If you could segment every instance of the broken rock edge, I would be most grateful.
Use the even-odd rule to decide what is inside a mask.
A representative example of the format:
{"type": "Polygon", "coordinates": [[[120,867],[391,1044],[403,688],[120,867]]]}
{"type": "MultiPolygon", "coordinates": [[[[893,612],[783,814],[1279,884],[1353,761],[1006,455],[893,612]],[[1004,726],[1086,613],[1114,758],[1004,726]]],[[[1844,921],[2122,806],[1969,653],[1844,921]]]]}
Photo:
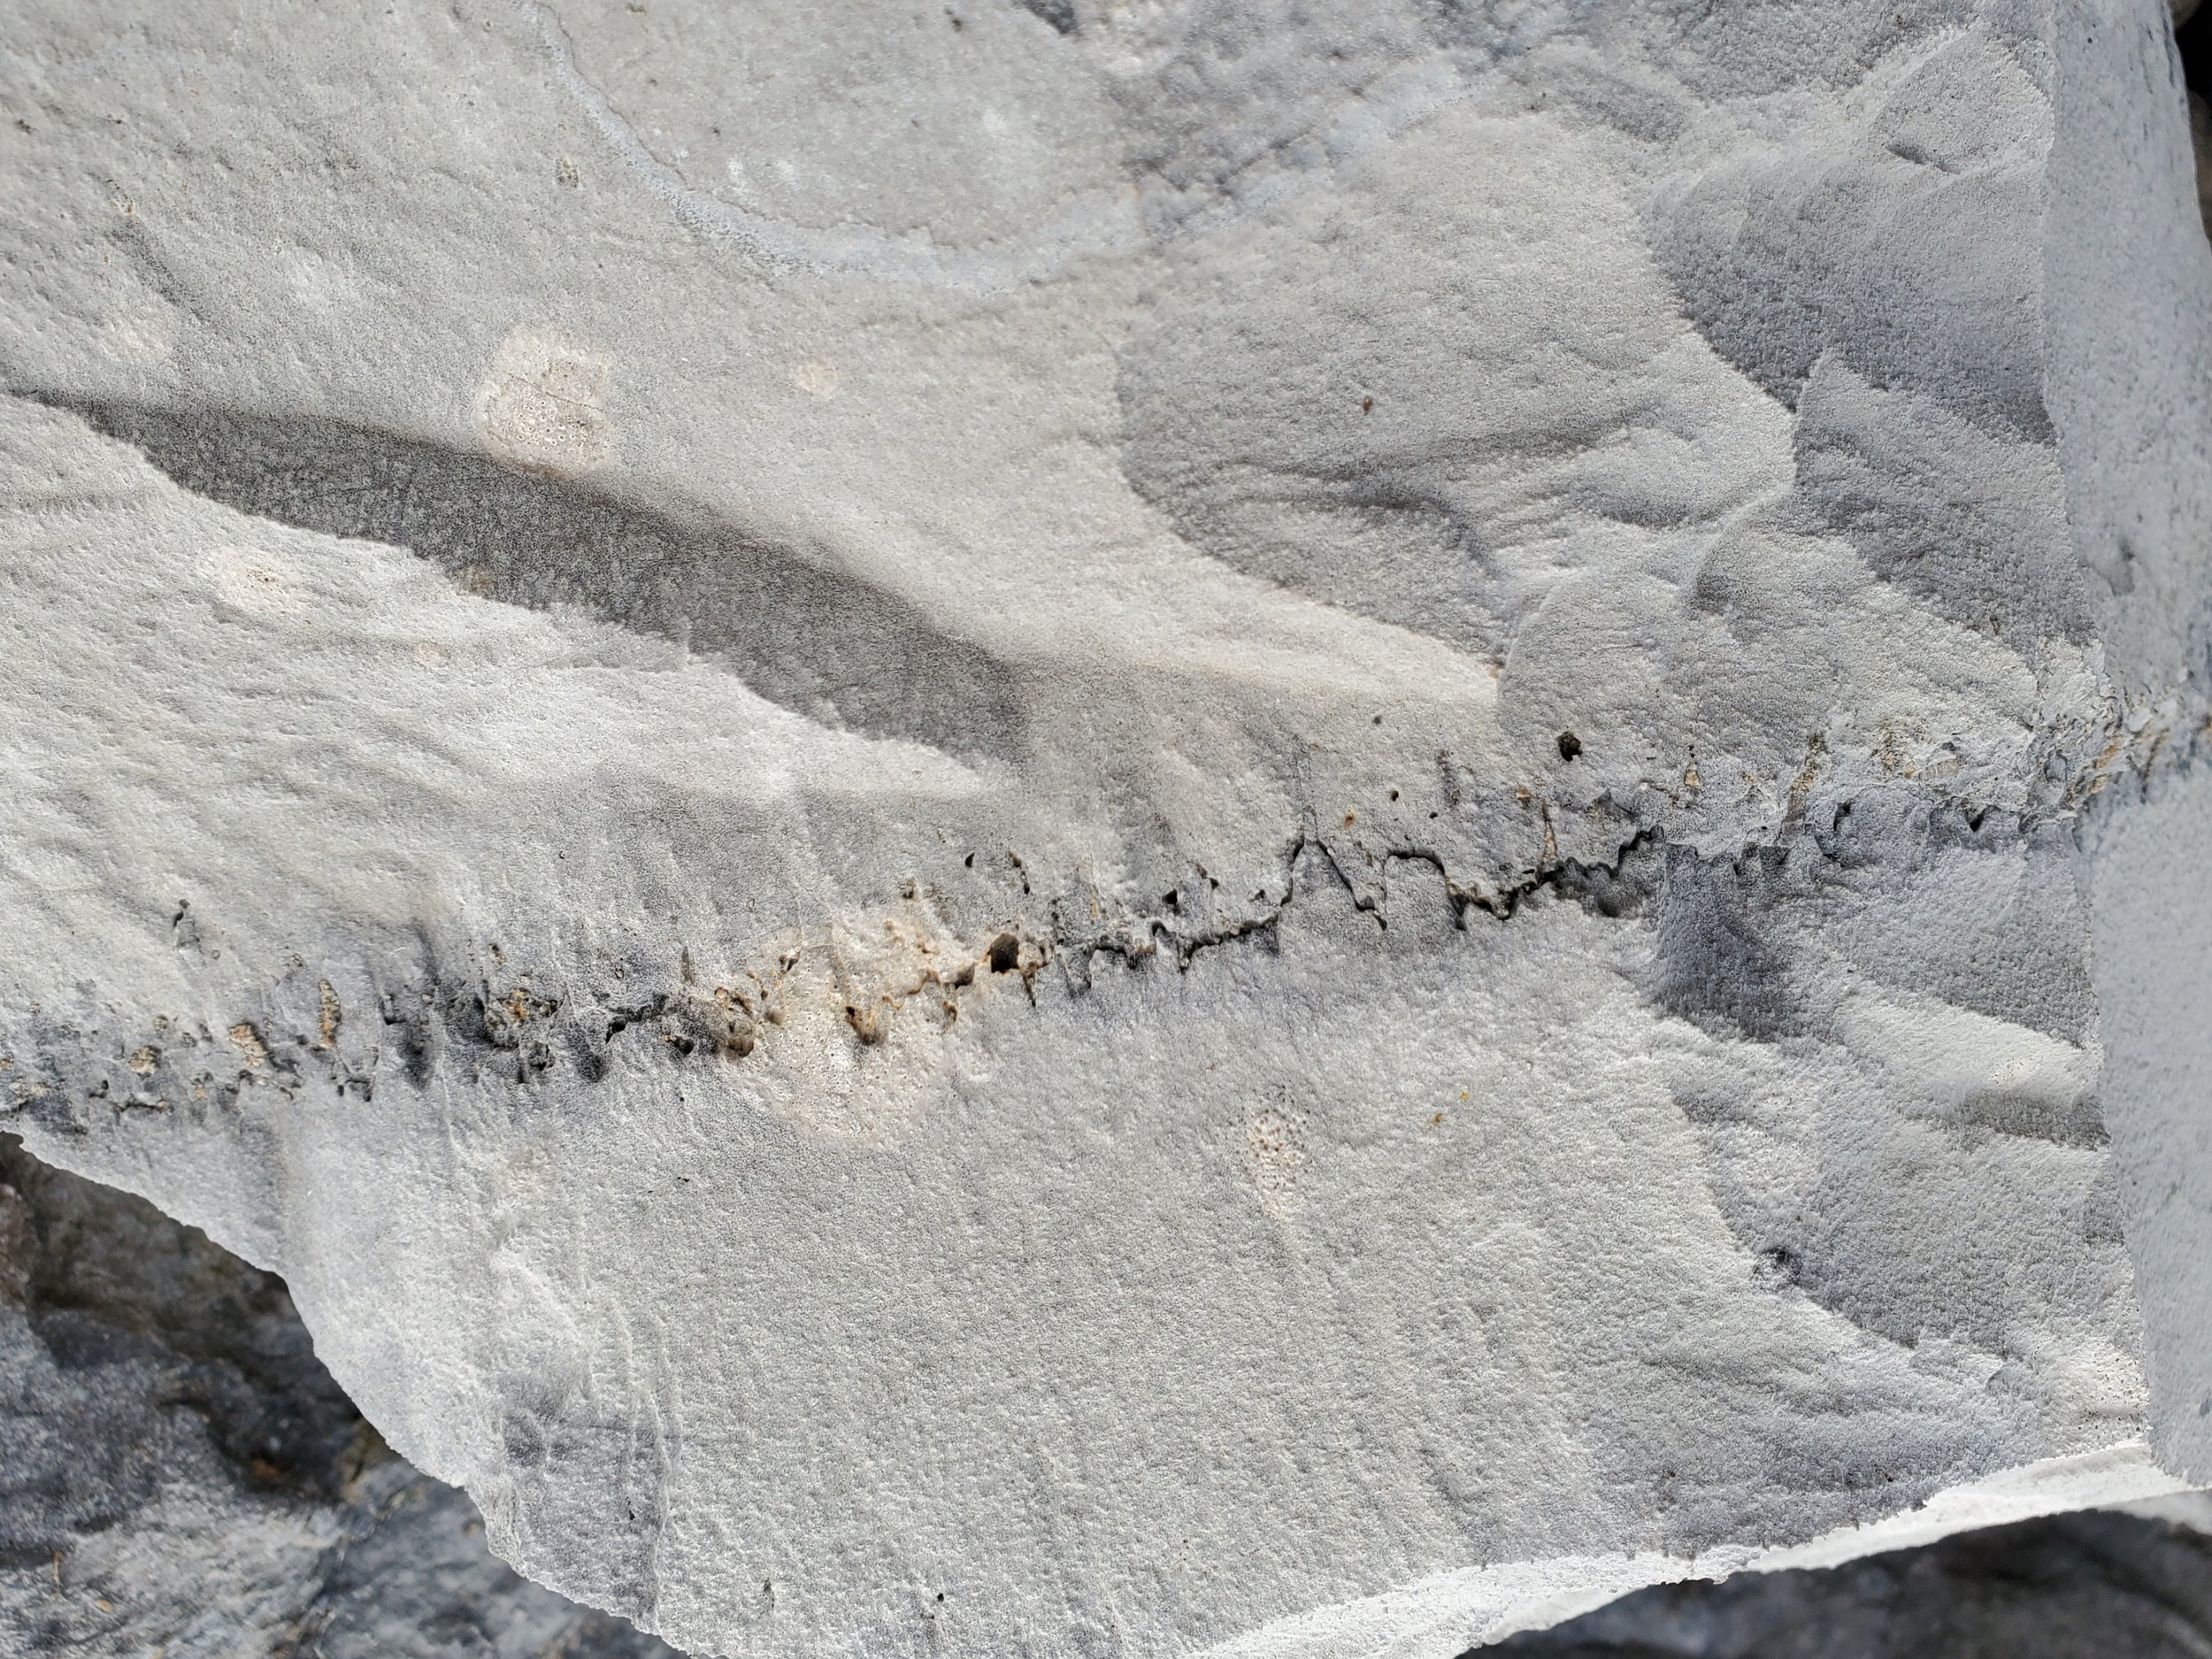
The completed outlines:
{"type": "MultiPolygon", "coordinates": [[[[1129,972],[1188,972],[1200,955],[1220,949],[1276,950],[1279,926],[1291,909],[1328,891],[1376,921],[1376,949],[1386,950],[1391,863],[1425,864],[1437,874],[1454,930],[1509,923],[1530,902],[1575,902],[1594,915],[1639,924],[1647,891],[1622,907],[1605,887],[1676,847],[1708,863],[1817,847],[1823,831],[1867,791],[1902,791],[1919,810],[1985,844],[2010,843],[2052,824],[2079,828],[2082,818],[2147,795],[2165,775],[2193,772],[2212,744],[2212,709],[2185,708],[2177,697],[2129,712],[2113,697],[2095,758],[2026,811],[1997,809],[1925,779],[1886,775],[1845,788],[1832,776],[1804,793],[1777,833],[1717,850],[1703,837],[1672,838],[1664,826],[1614,814],[1610,858],[1555,857],[1502,887],[1455,880],[1440,854],[1420,845],[1372,844],[1309,824],[1282,849],[1283,896],[1260,912],[1206,929],[1164,908],[1140,912],[1121,926],[1079,927],[1063,919],[1073,904],[1056,904],[1044,928],[1018,917],[972,941],[961,965],[912,990],[943,991],[955,1000],[982,975],[1014,974],[1034,1006],[1041,979],[1048,995],[1084,996],[1100,956],[1129,972]]],[[[588,1085],[617,1040],[633,1027],[649,1038],[642,1052],[668,1065],[741,1064],[751,1050],[729,1002],[690,989],[616,1002],[564,999],[535,990],[529,970],[504,967],[503,990],[488,962],[388,988],[377,1016],[400,1040],[378,1045],[370,1070],[343,1065],[326,1026],[314,1036],[280,1032],[264,1006],[243,1010],[227,1033],[195,1033],[211,1049],[226,1038],[246,1064],[214,1090],[218,1105],[250,1088],[372,1094],[379,1073],[411,1064],[404,1027],[426,1018],[442,1027],[441,1040],[505,1070],[520,1088],[560,1066],[588,1085]]],[[[142,1058],[156,1042],[174,1042],[173,1033],[135,1026],[119,1037],[89,1020],[19,1009],[1,1076],[0,1117],[50,1162],[98,1180],[112,1177],[68,1156],[104,1111],[111,1125],[173,1110],[142,1058]]],[[[1726,1571],[1792,1563],[1818,1540],[1708,1552],[1706,1570],[1741,1555],[1726,1571]]],[[[1635,1557],[1632,1581],[1600,1571],[1598,1600],[1662,1577],[1690,1576],[1697,1562],[1635,1557]]],[[[1294,1617],[1363,1623],[1409,1588],[1294,1617]]],[[[2095,1484],[2024,1515],[2105,1502],[2095,1484]]],[[[1455,1635],[1440,1654],[1510,1632],[1485,1624],[1483,1635],[1455,1635]]],[[[1875,1526],[1845,1529],[1868,1550],[1884,1547],[1875,1526]]],[[[616,1610],[651,1629],[650,1609],[616,1610]]]]}

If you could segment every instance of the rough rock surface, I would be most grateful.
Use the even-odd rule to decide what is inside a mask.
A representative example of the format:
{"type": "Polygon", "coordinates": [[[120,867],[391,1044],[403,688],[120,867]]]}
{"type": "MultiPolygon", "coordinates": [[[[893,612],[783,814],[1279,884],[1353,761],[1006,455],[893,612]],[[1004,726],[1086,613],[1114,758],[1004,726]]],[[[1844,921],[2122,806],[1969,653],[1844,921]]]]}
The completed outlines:
{"type": "Polygon", "coordinates": [[[1787,1571],[1645,1590],[1563,1626],[1513,1638],[1486,1651],[1514,1659],[2197,1659],[2212,1647],[2212,1540],[2196,1525],[2101,1510],[2056,1517],[1962,1534],[1920,1549],[1878,1555],[1822,1571],[1787,1571]]]}
{"type": "Polygon", "coordinates": [[[1120,4],[30,4],[6,50],[0,507],[12,602],[0,619],[0,1045],[12,1125],[43,1158],[134,1189],[286,1279],[333,1372],[396,1448],[479,1502],[495,1548],[536,1578],[704,1652],[1442,1653],[1714,1562],[1838,1557],[1937,1517],[1999,1518],[2212,1478],[2212,1123],[2198,1109],[2212,890],[2185,880],[2212,829],[2205,769],[2212,284],[2168,20],[2154,1],[1761,4],[1207,0],[1120,4]]]}
{"type": "Polygon", "coordinates": [[[523,1580],[490,1556],[467,1498],[421,1475],[385,1448],[319,1363],[280,1283],[132,1197],[42,1165],[12,1136],[0,1136],[0,1648],[10,1655],[244,1659],[298,1654],[332,1659],[674,1659],[662,1643],[523,1580]]]}
{"type": "MultiPolygon", "coordinates": [[[[520,1579],[489,1557],[472,1505],[387,1451],[317,1362],[280,1283],[129,1196],[51,1169],[0,1136],[0,1279],[10,1397],[0,1421],[0,1625],[7,1652],[27,1655],[315,1655],[333,1659],[500,1655],[513,1659],[673,1659],[664,1645],[520,1579]]],[[[1640,1592],[1552,1630],[1509,1640],[1497,1652],[1566,1659],[1697,1655],[1703,1659],[2198,1659],[2212,1635],[2212,1500],[2189,1494],[2139,1516],[2104,1511],[1987,1529],[1830,1569],[1762,1573],[1640,1592]]]]}

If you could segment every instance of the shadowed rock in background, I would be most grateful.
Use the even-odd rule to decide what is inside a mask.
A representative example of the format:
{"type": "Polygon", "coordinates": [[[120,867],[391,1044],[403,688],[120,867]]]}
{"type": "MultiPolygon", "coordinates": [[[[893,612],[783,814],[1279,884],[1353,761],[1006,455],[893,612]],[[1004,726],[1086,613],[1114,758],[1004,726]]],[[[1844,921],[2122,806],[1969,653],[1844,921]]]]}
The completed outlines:
{"type": "Polygon", "coordinates": [[[2212,1538],[2185,1524],[2150,1516],[2096,1510],[1959,1534],[1927,1548],[1875,1555],[1826,1571],[1746,1574],[1717,1583],[1698,1581],[1644,1590],[1563,1625],[1510,1639],[1486,1651],[1518,1659],[2196,1659],[2212,1650],[2212,1538]]]}
{"type": "Polygon", "coordinates": [[[672,1659],[672,1650],[615,1617],[580,1607],[518,1577],[488,1553],[476,1510],[465,1495],[419,1473],[384,1446],[319,1363],[280,1279],[254,1268],[136,1198],[41,1164],[13,1135],[0,1135],[0,1649],[16,1655],[318,1656],[321,1659],[672,1659]]]}

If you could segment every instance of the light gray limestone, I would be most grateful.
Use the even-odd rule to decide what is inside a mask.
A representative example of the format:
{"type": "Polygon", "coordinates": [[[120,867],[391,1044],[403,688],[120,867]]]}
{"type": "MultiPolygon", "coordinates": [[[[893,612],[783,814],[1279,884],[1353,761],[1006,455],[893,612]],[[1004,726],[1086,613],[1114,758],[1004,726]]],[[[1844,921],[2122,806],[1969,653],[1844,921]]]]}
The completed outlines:
{"type": "Polygon", "coordinates": [[[43,1158],[138,1192],[287,1279],[331,1370],[395,1447],[481,1504],[495,1548],[531,1576],[703,1653],[1448,1653],[1640,1583],[2206,1480],[2200,1034],[2211,915],[2188,882],[2203,849],[2212,284],[2165,9],[2152,0],[1785,5],[1205,0],[928,4],[74,5],[32,0],[7,42],[0,690],[0,1025],[11,1125],[43,1158]]]}

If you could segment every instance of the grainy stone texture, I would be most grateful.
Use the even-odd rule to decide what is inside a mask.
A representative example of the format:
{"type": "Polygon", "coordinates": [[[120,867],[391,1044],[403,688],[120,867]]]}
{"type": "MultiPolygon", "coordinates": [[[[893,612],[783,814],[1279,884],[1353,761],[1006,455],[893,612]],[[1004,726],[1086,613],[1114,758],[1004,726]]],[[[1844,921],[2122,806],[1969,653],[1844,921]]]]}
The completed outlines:
{"type": "Polygon", "coordinates": [[[2212,1479],[2212,1148],[2203,1125],[2206,776],[2212,282],[2165,8],[2131,3],[930,4],[32,4],[6,55],[0,525],[12,584],[0,640],[0,1037],[12,1124],[42,1157],[132,1188],[285,1279],[333,1373],[401,1452],[474,1496],[498,1552],[547,1584],[703,1651],[791,1655],[1015,1652],[1438,1655],[1713,1564],[1834,1559],[1910,1533],[2212,1479]]]}
{"type": "MultiPolygon", "coordinates": [[[[664,1644],[520,1579],[489,1556],[473,1506],[388,1452],[316,1361],[280,1283],[137,1200],[40,1164],[10,1136],[0,1140],[0,1279],[9,1395],[0,1424],[0,1626],[11,1654],[299,1655],[341,1659],[498,1655],[516,1659],[673,1659],[664,1644]]],[[[2100,1512],[1987,1529],[1823,1571],[1786,1571],[1642,1591],[1553,1630],[1508,1640],[1497,1652],[1569,1659],[1698,1655],[1704,1659],[2194,1659],[2212,1640],[2212,1494],[2185,1494],[2139,1516],[2100,1512]]]]}

